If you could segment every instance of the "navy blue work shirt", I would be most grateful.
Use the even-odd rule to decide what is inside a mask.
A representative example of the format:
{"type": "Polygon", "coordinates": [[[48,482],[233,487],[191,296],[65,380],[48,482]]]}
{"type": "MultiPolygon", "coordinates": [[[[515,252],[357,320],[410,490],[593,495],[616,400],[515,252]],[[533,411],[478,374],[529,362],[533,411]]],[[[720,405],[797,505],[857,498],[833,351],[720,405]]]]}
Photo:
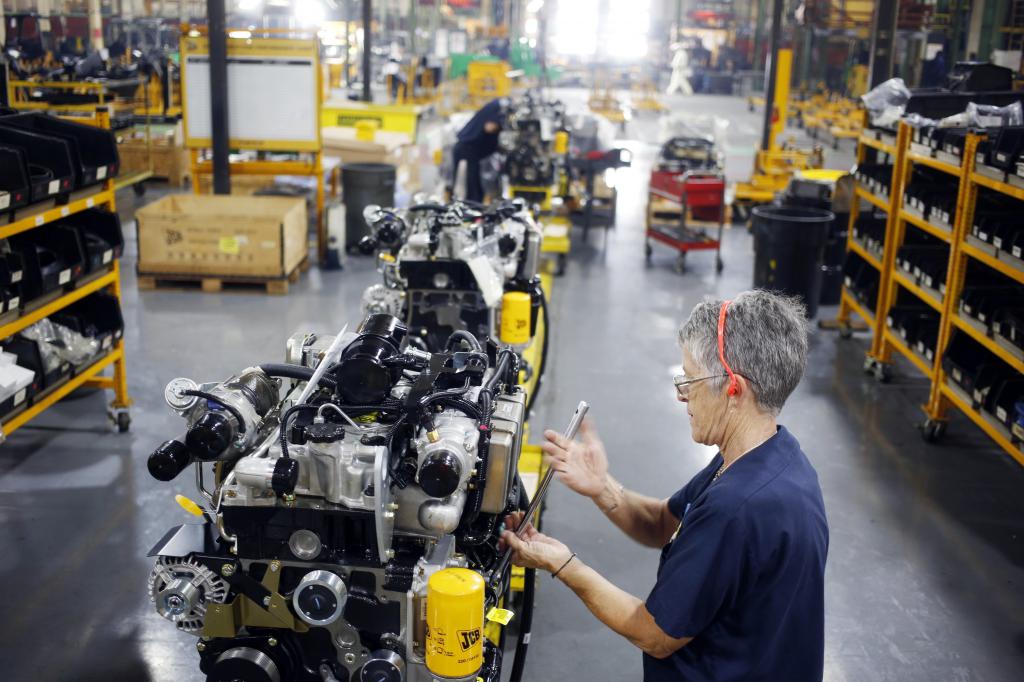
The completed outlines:
{"type": "Polygon", "coordinates": [[[692,637],[692,641],[667,658],[660,660],[644,654],[644,682],[717,681],[821,682],[823,675],[824,639],[824,574],[828,544],[828,528],[817,474],[791,433],[781,426],[775,435],[733,463],[717,481],[711,480],[724,461],[720,454],[667,502],[670,510],[681,522],[676,534],[662,552],[657,581],[645,604],[662,631],[675,638],[692,637]]]}
{"type": "Polygon", "coordinates": [[[494,153],[498,147],[498,132],[487,132],[484,127],[488,123],[497,123],[500,127],[504,122],[504,116],[500,100],[496,98],[479,109],[474,115],[457,134],[457,140],[464,150],[479,158],[484,158],[494,153]]]}

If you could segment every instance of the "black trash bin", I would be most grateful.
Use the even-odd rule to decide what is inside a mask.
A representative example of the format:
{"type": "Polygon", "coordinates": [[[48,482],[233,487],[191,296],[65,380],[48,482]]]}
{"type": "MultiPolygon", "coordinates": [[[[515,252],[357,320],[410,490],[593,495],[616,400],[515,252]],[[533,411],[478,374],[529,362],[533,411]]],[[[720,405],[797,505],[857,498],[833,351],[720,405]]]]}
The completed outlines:
{"type": "Polygon", "coordinates": [[[395,201],[396,169],[394,165],[375,163],[353,163],[342,166],[342,182],[345,206],[346,250],[352,252],[363,237],[370,235],[370,230],[363,217],[363,212],[367,205],[393,206],[395,201]]]}
{"type": "Polygon", "coordinates": [[[755,258],[753,286],[802,297],[809,318],[815,317],[821,296],[824,254],[824,248],[835,216],[831,211],[820,209],[771,206],[760,206],[753,209],[753,223],[755,258]]]}

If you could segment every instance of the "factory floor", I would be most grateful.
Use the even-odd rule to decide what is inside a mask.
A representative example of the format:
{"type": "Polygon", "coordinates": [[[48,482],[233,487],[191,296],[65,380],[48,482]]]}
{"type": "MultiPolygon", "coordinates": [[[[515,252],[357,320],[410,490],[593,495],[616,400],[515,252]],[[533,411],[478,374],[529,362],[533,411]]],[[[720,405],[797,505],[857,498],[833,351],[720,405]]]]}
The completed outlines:
{"type": "MultiPolygon", "coordinates": [[[[16,682],[188,682],[201,680],[193,638],[179,633],[153,611],[145,588],[152,561],[145,554],[170,526],[187,520],[173,494],[196,495],[188,475],[169,485],[153,481],[144,460],[155,445],[178,434],[181,422],[163,403],[163,386],[174,376],[218,380],[251,363],[282,360],[286,338],[297,328],[330,331],[358,322],[360,293],[379,278],[367,259],[350,259],[342,272],[309,271],[288,296],[137,291],[134,280],[134,231],[128,228],[124,296],[129,385],[135,401],[131,433],[115,435],[104,426],[105,395],[93,392],[67,402],[11,436],[0,448],[0,628],[0,679],[16,682]]],[[[779,419],[796,435],[819,472],[831,529],[831,550],[827,567],[825,679],[831,682],[1018,680],[1024,667],[1024,472],[964,418],[955,415],[942,445],[926,445],[915,430],[927,384],[907,365],[890,384],[881,385],[860,370],[867,341],[814,330],[807,374],[779,419]]],[[[554,285],[550,363],[532,432],[563,427],[577,401],[587,399],[610,456],[612,472],[629,488],[664,497],[683,485],[713,454],[690,440],[684,412],[673,396],[671,378],[680,361],[675,330],[703,295],[728,296],[751,286],[752,240],[743,228],[727,230],[723,252],[725,271],[716,276],[711,254],[692,254],[686,275],[675,273],[672,253],[656,248],[652,266],[644,266],[642,232],[647,176],[661,133],[654,118],[639,116],[622,137],[636,153],[634,167],[620,175],[619,223],[604,242],[599,231],[584,245],[576,234],[567,273],[554,285]]],[[[641,678],[640,652],[596,622],[566,587],[544,576],[540,578],[526,680],[635,680],[641,678]]],[[[564,541],[585,561],[623,589],[643,598],[653,583],[658,555],[623,538],[590,503],[555,485],[544,517],[545,530],[564,541]]],[[[717,115],[730,124],[722,142],[731,179],[747,175],[761,122],[740,97],[680,97],[669,101],[674,111],[717,115]]],[[[830,167],[850,166],[850,141],[841,153],[829,152],[830,167]]],[[[119,200],[126,217],[139,200],[125,192],[119,200]]],[[[582,101],[585,91],[558,94],[582,101]]]]}

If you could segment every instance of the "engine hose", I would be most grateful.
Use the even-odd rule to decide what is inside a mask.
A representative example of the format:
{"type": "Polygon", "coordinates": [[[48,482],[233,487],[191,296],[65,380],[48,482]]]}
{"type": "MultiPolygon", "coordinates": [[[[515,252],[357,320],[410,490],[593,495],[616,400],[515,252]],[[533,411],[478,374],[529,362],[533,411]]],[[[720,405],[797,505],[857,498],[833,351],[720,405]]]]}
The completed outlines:
{"type": "Polygon", "coordinates": [[[492,374],[483,385],[483,389],[492,393],[499,382],[507,370],[514,354],[510,349],[506,348],[499,352],[494,372],[492,374]]]}
{"type": "MultiPolygon", "coordinates": [[[[509,682],[521,682],[531,636],[532,621],[535,593],[535,578],[536,570],[528,567],[525,571],[524,579],[523,600],[521,609],[518,638],[514,656],[512,669],[509,682]]],[[[519,506],[528,508],[529,502],[524,488],[520,484],[520,502],[519,506]]]]}
{"type": "MultiPolygon", "coordinates": [[[[280,363],[268,363],[259,365],[259,368],[266,374],[271,377],[279,377],[292,379],[308,382],[313,376],[315,369],[299,365],[280,363]]],[[[336,388],[336,382],[333,377],[323,375],[319,381],[320,386],[333,390],[336,388]]]]}
{"type": "Polygon", "coordinates": [[[543,334],[541,350],[538,366],[535,370],[537,377],[534,389],[528,397],[524,412],[524,422],[529,419],[532,413],[532,409],[535,404],[537,395],[540,391],[544,372],[547,364],[550,332],[549,317],[546,295],[542,287],[540,298],[543,328],[543,334]]]}
{"type": "Polygon", "coordinates": [[[467,342],[473,351],[482,352],[482,347],[478,339],[473,335],[467,331],[463,330],[455,330],[448,338],[445,344],[445,350],[448,351],[452,350],[460,340],[467,342]]]}
{"type": "Polygon", "coordinates": [[[217,403],[227,411],[234,416],[238,424],[238,430],[240,435],[246,433],[246,427],[245,422],[241,413],[238,409],[231,405],[226,403],[220,398],[210,393],[199,390],[184,390],[181,394],[187,396],[193,396],[217,403]]]}
{"type": "Polygon", "coordinates": [[[448,208],[443,204],[430,202],[411,205],[408,210],[412,212],[419,211],[434,211],[439,212],[444,211],[448,208]]]}
{"type": "Polygon", "coordinates": [[[485,682],[499,682],[502,659],[502,649],[489,643],[485,643],[484,664],[479,672],[477,676],[485,682]]]}
{"type": "Polygon", "coordinates": [[[280,423],[280,443],[282,454],[282,458],[290,458],[288,451],[288,423],[292,415],[297,412],[304,410],[318,410],[319,406],[308,404],[297,404],[289,408],[284,414],[280,423]]]}

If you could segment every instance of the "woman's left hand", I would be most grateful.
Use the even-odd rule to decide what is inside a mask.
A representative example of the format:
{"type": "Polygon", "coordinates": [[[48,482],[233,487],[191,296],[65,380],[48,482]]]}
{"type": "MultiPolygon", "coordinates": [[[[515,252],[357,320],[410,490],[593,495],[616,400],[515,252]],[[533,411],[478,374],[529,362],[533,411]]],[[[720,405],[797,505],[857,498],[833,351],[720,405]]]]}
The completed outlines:
{"type": "Polygon", "coordinates": [[[515,531],[523,521],[523,512],[519,511],[505,517],[506,530],[501,535],[500,548],[511,547],[513,551],[512,558],[515,565],[527,568],[539,568],[553,573],[563,566],[573,554],[565,544],[541,533],[528,523],[521,538],[516,536],[515,531]]]}

